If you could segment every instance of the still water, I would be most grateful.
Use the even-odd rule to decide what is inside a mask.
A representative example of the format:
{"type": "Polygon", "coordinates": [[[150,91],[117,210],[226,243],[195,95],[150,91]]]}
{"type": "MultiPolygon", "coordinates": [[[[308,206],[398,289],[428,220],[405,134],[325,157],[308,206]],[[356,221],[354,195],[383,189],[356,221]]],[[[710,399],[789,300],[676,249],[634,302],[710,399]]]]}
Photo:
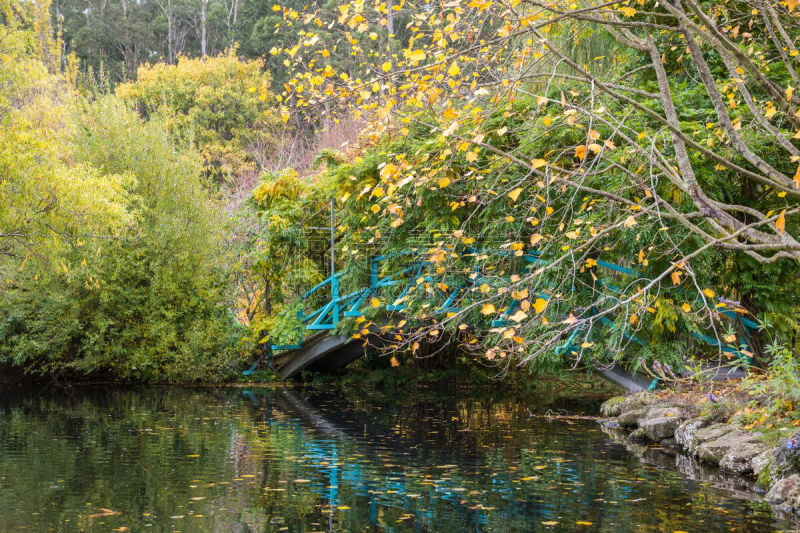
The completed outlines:
{"type": "Polygon", "coordinates": [[[0,395],[0,531],[293,531],[442,531],[446,532],[515,531],[754,531],[793,530],[795,525],[777,520],[770,508],[747,493],[715,483],[713,471],[703,480],[685,478],[703,473],[683,461],[684,474],[675,467],[676,459],[651,450],[637,454],[616,443],[592,420],[540,416],[546,414],[596,414],[599,401],[593,397],[555,398],[552,393],[518,397],[474,392],[432,391],[386,395],[365,392],[344,397],[331,391],[302,389],[186,389],[158,388],[143,390],[101,389],[6,391],[0,395]]]}

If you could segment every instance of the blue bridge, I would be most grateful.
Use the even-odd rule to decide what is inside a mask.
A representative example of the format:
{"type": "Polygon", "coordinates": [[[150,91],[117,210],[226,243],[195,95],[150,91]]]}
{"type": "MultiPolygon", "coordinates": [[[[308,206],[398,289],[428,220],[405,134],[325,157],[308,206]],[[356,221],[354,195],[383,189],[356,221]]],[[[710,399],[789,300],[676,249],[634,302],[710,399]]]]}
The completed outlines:
{"type": "MultiPolygon", "coordinates": [[[[268,342],[263,345],[264,356],[243,374],[250,375],[265,358],[284,380],[292,378],[304,370],[327,372],[348,364],[362,355],[366,346],[379,346],[384,342],[378,332],[364,329],[352,336],[335,333],[341,321],[347,317],[363,322],[365,309],[371,309],[371,313],[403,313],[412,301],[422,298],[434,315],[448,316],[475,302],[472,296],[484,280],[512,280],[508,272],[501,276],[480,265],[477,259],[494,256],[498,259],[518,258],[518,275],[529,274],[549,263],[538,251],[487,251],[468,248],[460,255],[461,259],[474,263],[459,280],[448,279],[446,284],[440,268],[434,262],[422,259],[423,254],[418,251],[389,256],[376,256],[369,259],[366,272],[359,276],[348,270],[335,273],[303,294],[304,307],[314,307],[308,312],[298,311],[298,319],[302,325],[296,344],[273,344],[268,342]],[[343,285],[357,284],[362,282],[348,291],[342,291],[343,285]]],[[[759,325],[743,315],[740,308],[720,298],[714,305],[716,313],[733,321],[742,335],[739,344],[726,343],[714,336],[699,331],[692,334],[702,343],[715,348],[744,367],[751,363],[752,335],[759,325]]],[[[618,286],[647,278],[631,268],[600,260],[594,260],[589,268],[594,285],[589,291],[603,289],[608,302],[616,303],[623,297],[624,291],[618,286]]],[[[585,327],[576,327],[555,347],[556,353],[581,353],[581,340],[587,335],[585,327]]],[[[501,328],[511,324],[510,317],[519,309],[520,301],[508,295],[498,314],[491,322],[491,328],[501,328]]],[[[574,313],[608,328],[615,327],[615,322],[594,306],[574,313]]],[[[629,332],[625,324],[622,334],[629,342],[644,345],[646,341],[629,332]]],[[[530,296],[547,301],[552,298],[546,288],[530,296]]]]}

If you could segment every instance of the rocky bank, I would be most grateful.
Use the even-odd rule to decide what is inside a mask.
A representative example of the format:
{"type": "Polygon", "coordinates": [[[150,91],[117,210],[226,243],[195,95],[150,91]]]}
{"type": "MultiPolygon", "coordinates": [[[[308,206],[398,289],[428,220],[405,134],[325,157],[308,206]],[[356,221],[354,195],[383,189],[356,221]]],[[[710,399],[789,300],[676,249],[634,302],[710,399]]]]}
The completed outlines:
{"type": "Polygon", "coordinates": [[[601,422],[605,427],[622,429],[628,440],[657,443],[665,447],[672,447],[702,462],[718,466],[722,471],[741,476],[755,477],[757,487],[766,491],[765,499],[781,512],[800,516],[800,433],[785,438],[778,446],[770,446],[765,443],[763,434],[745,430],[737,424],[714,415],[704,413],[698,406],[665,400],[655,394],[642,392],[631,395],[613,398],[602,404],[601,411],[605,418],[601,422]]]}

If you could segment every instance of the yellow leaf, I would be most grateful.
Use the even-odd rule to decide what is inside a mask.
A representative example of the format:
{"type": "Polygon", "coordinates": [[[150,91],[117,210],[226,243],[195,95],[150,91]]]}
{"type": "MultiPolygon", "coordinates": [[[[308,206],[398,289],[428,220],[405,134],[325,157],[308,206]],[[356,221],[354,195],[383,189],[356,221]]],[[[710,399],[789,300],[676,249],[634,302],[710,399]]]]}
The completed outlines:
{"type": "Polygon", "coordinates": [[[520,194],[523,190],[522,188],[516,188],[508,193],[507,196],[514,202],[516,202],[520,194]]]}
{"type": "Polygon", "coordinates": [[[629,321],[632,326],[638,322],[638,316],[635,314],[631,314],[630,317],[629,321]]]}
{"type": "Polygon", "coordinates": [[[785,217],[785,213],[786,209],[782,210],[775,223],[778,232],[782,234],[785,233],[785,228],[786,222],[785,217]]]}
{"type": "Polygon", "coordinates": [[[417,62],[422,61],[426,59],[426,53],[422,50],[404,50],[404,57],[409,60],[413,62],[417,62]]]}
{"type": "Polygon", "coordinates": [[[466,160],[471,163],[472,162],[476,161],[478,158],[478,153],[474,151],[469,151],[465,156],[466,160]]]}
{"type": "Polygon", "coordinates": [[[545,526],[553,526],[558,525],[559,522],[555,521],[542,521],[541,524],[545,526]]]}
{"type": "Polygon", "coordinates": [[[703,289],[702,292],[705,296],[709,298],[713,298],[715,296],[715,292],[713,290],[706,288],[707,289],[703,289]]]}
{"type": "Polygon", "coordinates": [[[378,298],[372,297],[370,301],[371,306],[374,307],[379,307],[381,302],[380,301],[378,298]]]}
{"type": "Polygon", "coordinates": [[[377,204],[373,204],[370,209],[374,214],[377,214],[381,209],[379,205],[377,204]]]}
{"type": "Polygon", "coordinates": [[[392,67],[392,63],[388,61],[387,61],[383,63],[381,67],[384,72],[388,72],[390,71],[392,67]]]}
{"type": "Polygon", "coordinates": [[[443,117],[449,120],[455,119],[459,116],[457,111],[453,108],[452,107],[447,109],[443,112],[443,117]]]}
{"type": "Polygon", "coordinates": [[[594,343],[589,342],[585,342],[581,344],[581,348],[590,348],[595,345],[594,344],[594,343]]]}
{"type": "Polygon", "coordinates": [[[541,298],[537,298],[533,304],[533,307],[536,313],[538,314],[544,311],[546,308],[548,304],[547,300],[545,300],[541,298]]]}
{"type": "Polygon", "coordinates": [[[619,10],[623,15],[627,17],[631,17],[635,15],[636,13],[636,9],[629,7],[626,6],[621,8],[619,10]]]}
{"type": "Polygon", "coordinates": [[[627,228],[629,228],[635,225],[636,225],[637,222],[634,216],[629,216],[623,223],[623,225],[627,228]]]}
{"type": "Polygon", "coordinates": [[[576,157],[582,161],[585,159],[587,151],[587,146],[585,145],[580,145],[575,147],[575,157],[576,157]]]}
{"type": "Polygon", "coordinates": [[[461,71],[459,67],[456,62],[453,62],[449,67],[447,72],[449,76],[454,77],[458,75],[461,71]]]}
{"type": "MultiPolygon", "coordinates": [[[[594,524],[593,523],[589,521],[576,521],[576,525],[590,526],[594,524]]],[[[628,8],[631,9],[633,8],[628,8]]]]}
{"type": "Polygon", "coordinates": [[[522,310],[518,310],[512,315],[509,318],[515,322],[520,322],[529,316],[522,310]]]}
{"type": "Polygon", "coordinates": [[[691,311],[691,307],[690,304],[686,303],[683,303],[681,308],[682,308],[683,311],[688,313],[689,312],[691,311]]]}
{"type": "Polygon", "coordinates": [[[483,294],[489,293],[491,289],[489,285],[484,283],[479,286],[479,291],[483,294]]]}
{"type": "Polygon", "coordinates": [[[400,364],[396,357],[392,356],[390,360],[390,363],[392,367],[396,367],[400,366],[400,364]]]}
{"type": "Polygon", "coordinates": [[[448,186],[451,182],[451,180],[447,177],[443,177],[438,180],[438,184],[440,188],[444,188],[448,186]]]}
{"type": "Polygon", "coordinates": [[[486,315],[488,315],[496,313],[496,310],[494,305],[490,303],[488,304],[484,304],[481,309],[481,314],[486,315]]]}
{"type": "Polygon", "coordinates": [[[598,264],[596,260],[592,258],[588,258],[585,263],[585,265],[587,268],[591,268],[598,265],[596,264],[598,264]]]}
{"type": "Polygon", "coordinates": [[[528,297],[529,293],[528,289],[524,289],[522,290],[516,291],[518,290],[512,291],[512,298],[516,300],[522,300],[528,297]]]}
{"type": "Polygon", "coordinates": [[[533,170],[537,169],[547,165],[547,161],[543,159],[532,159],[530,163],[533,170]]]}
{"type": "Polygon", "coordinates": [[[398,219],[393,220],[390,224],[391,227],[396,228],[403,224],[404,223],[404,219],[400,218],[396,218],[398,219]]]}
{"type": "Polygon", "coordinates": [[[538,233],[536,233],[530,236],[530,243],[533,247],[534,246],[543,239],[542,235],[538,233]]]}
{"type": "Polygon", "coordinates": [[[674,285],[679,285],[681,282],[682,271],[678,270],[672,272],[671,277],[672,281],[674,285]]]}

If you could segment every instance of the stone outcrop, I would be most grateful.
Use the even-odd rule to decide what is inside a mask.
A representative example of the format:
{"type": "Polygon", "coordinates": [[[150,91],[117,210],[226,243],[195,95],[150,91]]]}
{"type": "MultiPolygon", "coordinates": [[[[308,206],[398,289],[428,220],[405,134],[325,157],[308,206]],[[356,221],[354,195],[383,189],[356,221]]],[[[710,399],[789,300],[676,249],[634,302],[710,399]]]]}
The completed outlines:
{"type": "Polygon", "coordinates": [[[786,513],[798,513],[800,510],[800,475],[794,474],[776,481],[767,494],[765,498],[767,501],[786,513]]]}
{"type": "Polygon", "coordinates": [[[758,486],[768,491],[766,499],[781,511],[800,514],[800,433],[787,439],[777,448],[766,446],[760,433],[747,431],[733,423],[718,421],[709,416],[702,416],[695,405],[678,405],[661,401],[657,395],[643,392],[613,399],[603,404],[600,411],[609,418],[603,421],[604,426],[628,430],[627,439],[631,441],[658,443],[665,447],[670,446],[685,453],[688,460],[701,462],[719,467],[722,471],[742,476],[758,477],[758,486]]]}

